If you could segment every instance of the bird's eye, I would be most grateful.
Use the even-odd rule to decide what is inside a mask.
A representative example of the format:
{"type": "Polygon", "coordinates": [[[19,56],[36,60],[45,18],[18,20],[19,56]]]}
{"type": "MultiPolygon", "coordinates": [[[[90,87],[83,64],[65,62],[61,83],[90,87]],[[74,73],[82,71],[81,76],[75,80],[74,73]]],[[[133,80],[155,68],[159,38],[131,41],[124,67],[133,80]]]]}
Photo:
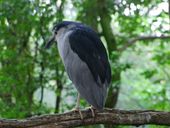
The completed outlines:
{"type": "Polygon", "coordinates": [[[57,34],[57,31],[55,31],[55,34],[57,34]]]}

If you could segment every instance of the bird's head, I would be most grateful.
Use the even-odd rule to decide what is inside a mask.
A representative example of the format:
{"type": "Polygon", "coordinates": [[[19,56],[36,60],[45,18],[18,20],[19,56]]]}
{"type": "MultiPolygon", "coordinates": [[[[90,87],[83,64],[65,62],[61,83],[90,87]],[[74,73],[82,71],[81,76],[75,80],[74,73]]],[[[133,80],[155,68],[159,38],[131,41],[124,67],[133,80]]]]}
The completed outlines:
{"type": "Polygon", "coordinates": [[[58,38],[63,34],[69,29],[79,24],[71,21],[64,21],[62,22],[61,22],[55,25],[54,26],[52,30],[53,35],[52,36],[47,43],[45,47],[48,48],[56,41],[57,41],[57,37],[58,38]]]}

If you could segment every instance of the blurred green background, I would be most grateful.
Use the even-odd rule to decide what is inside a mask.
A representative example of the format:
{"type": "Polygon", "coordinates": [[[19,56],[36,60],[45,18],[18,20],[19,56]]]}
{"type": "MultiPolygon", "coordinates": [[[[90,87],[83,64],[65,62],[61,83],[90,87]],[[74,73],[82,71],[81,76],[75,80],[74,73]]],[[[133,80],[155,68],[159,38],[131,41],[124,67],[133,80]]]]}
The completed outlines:
{"type": "MultiPolygon", "coordinates": [[[[49,50],[44,49],[45,44],[48,40],[51,34],[51,30],[54,23],[64,20],[80,21],[91,26],[94,30],[98,32],[108,52],[112,69],[112,82],[106,103],[106,107],[122,109],[149,109],[166,111],[170,111],[170,17],[168,0],[72,0],[0,0],[0,118],[24,118],[37,115],[52,113],[60,113],[71,110],[75,105],[77,93],[73,85],[67,76],[55,45],[49,50]]],[[[131,126],[108,126],[99,125],[90,127],[102,128],[113,127],[133,127],[131,126]]],[[[81,100],[81,108],[87,107],[89,105],[83,100],[81,100]]],[[[161,126],[142,126],[142,128],[152,128],[161,126]]]]}

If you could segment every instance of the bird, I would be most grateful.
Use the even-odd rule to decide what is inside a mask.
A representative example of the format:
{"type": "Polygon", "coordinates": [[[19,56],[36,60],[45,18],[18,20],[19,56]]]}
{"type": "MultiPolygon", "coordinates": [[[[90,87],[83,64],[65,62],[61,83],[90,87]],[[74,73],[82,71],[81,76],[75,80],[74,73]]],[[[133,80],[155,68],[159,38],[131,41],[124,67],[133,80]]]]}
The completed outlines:
{"type": "Polygon", "coordinates": [[[103,44],[98,34],[89,26],[79,22],[71,21],[62,21],[62,22],[55,24],[52,30],[52,36],[47,43],[45,47],[50,48],[53,43],[56,42],[58,48],[59,54],[61,58],[69,78],[72,82],[76,88],[78,92],[77,101],[76,105],[75,110],[78,110],[82,119],[83,117],[79,108],[80,101],[80,97],[85,99],[91,106],[92,110],[92,116],[95,116],[94,113],[93,109],[102,110],[103,110],[105,103],[109,86],[110,86],[111,80],[111,69],[106,49],[103,44]]]}

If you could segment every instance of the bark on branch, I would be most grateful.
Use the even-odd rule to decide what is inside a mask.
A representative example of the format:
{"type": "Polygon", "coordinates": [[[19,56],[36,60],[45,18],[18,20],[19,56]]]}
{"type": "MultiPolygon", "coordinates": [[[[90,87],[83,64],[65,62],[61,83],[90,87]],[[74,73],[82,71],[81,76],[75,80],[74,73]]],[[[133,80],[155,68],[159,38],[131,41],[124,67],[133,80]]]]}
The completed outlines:
{"type": "Polygon", "coordinates": [[[134,38],[130,39],[123,47],[119,49],[119,51],[123,51],[124,50],[130,46],[134,44],[138,41],[145,40],[149,40],[162,39],[170,39],[170,35],[166,35],[156,36],[149,35],[151,36],[141,36],[134,38]]]}
{"type": "Polygon", "coordinates": [[[78,112],[72,111],[65,113],[61,114],[45,115],[19,120],[15,119],[0,119],[0,128],[31,128],[64,128],[89,125],[98,124],[104,124],[123,125],[133,125],[137,126],[146,124],[165,125],[170,126],[170,112],[157,111],[149,110],[129,110],[131,111],[124,110],[106,109],[100,112],[96,110],[96,117],[92,119],[91,111],[88,109],[84,110],[82,110],[83,118],[85,119],[81,120],[78,112]]]}

